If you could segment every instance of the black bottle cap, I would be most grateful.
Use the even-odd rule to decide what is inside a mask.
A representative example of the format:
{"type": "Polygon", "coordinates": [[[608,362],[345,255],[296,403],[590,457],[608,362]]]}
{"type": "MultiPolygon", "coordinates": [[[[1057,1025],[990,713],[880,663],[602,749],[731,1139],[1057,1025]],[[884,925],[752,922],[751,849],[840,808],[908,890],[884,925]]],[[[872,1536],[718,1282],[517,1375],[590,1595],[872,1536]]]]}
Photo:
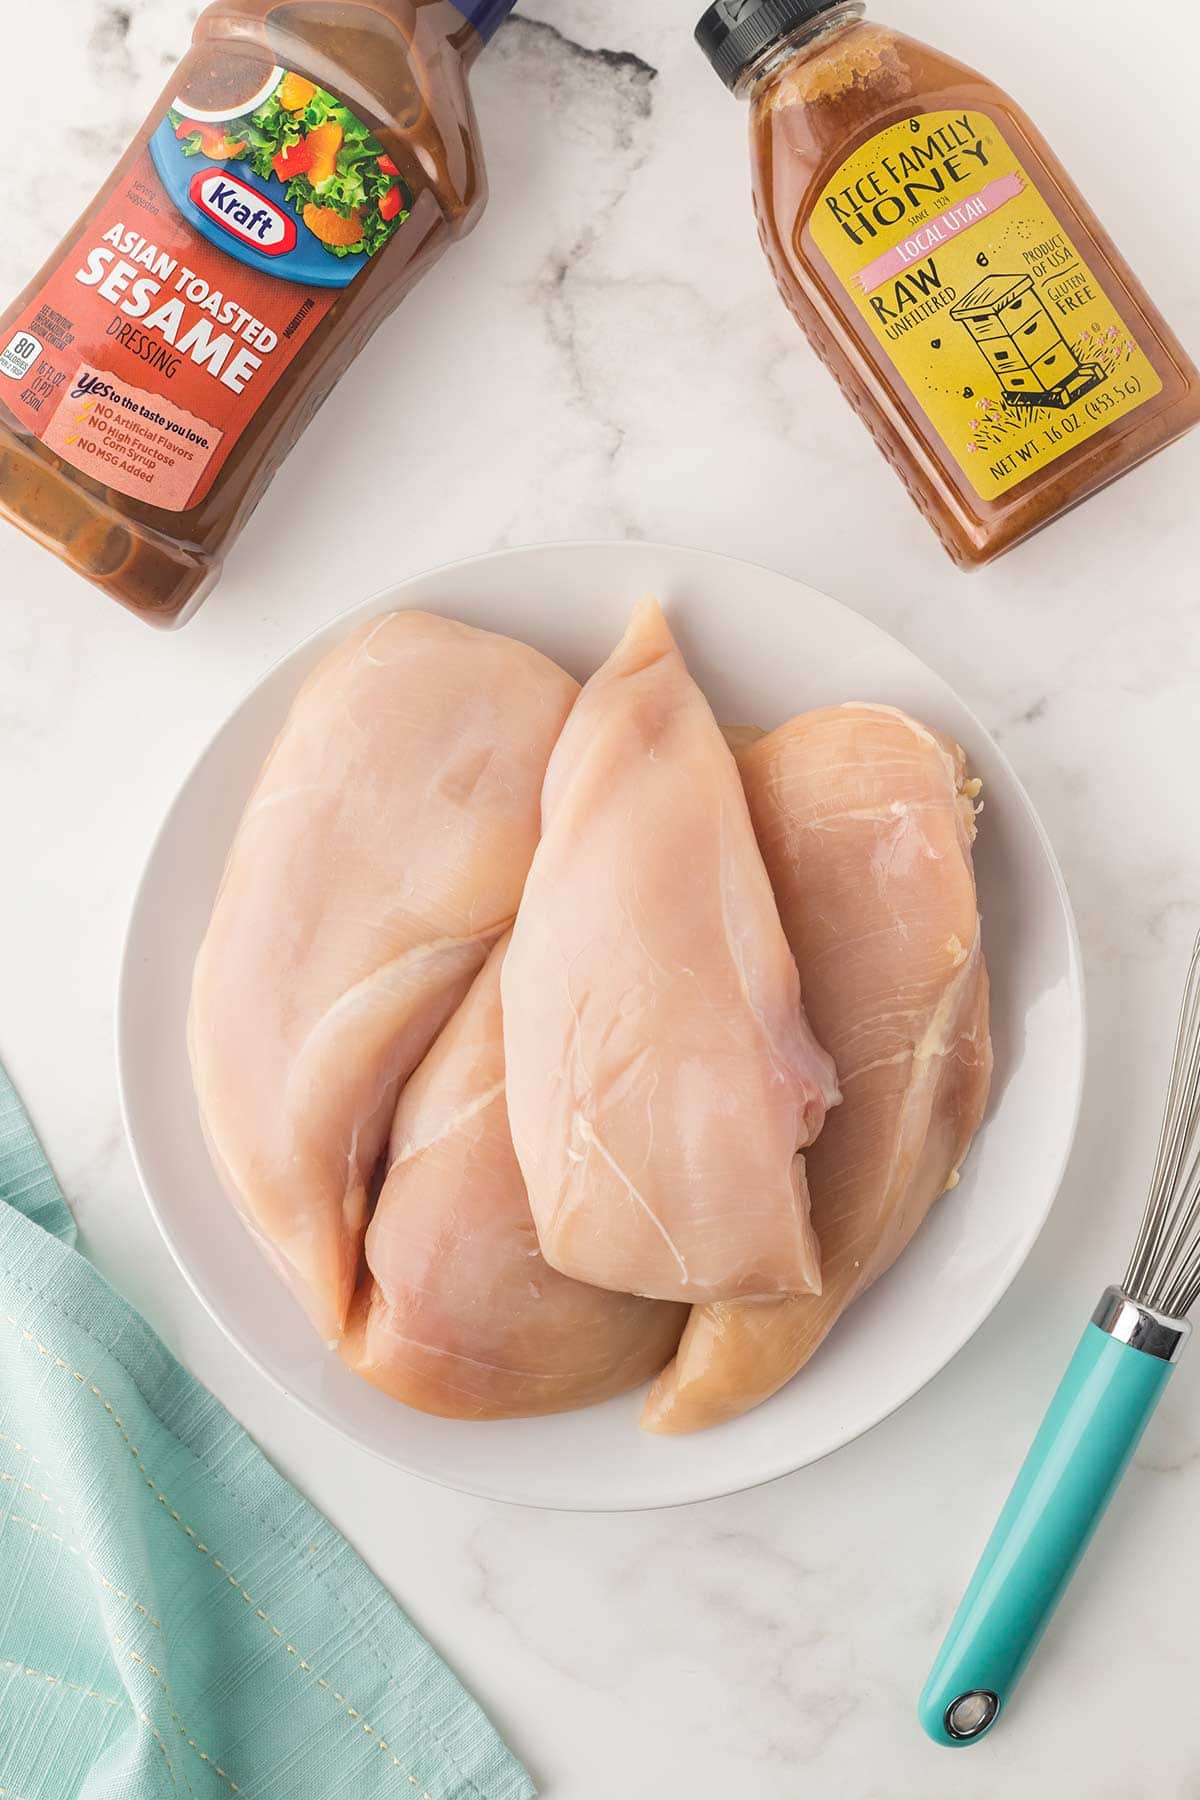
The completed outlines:
{"type": "Polygon", "coordinates": [[[768,47],[835,4],[839,0],[716,0],[704,13],[695,29],[695,39],[726,86],[733,89],[747,67],[768,47]]]}

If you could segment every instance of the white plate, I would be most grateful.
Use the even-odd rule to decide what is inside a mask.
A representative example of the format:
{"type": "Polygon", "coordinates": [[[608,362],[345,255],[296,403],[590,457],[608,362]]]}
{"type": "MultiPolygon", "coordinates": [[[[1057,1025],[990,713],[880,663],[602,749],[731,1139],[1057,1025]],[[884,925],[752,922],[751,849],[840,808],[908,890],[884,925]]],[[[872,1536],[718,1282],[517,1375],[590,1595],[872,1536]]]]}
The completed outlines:
{"type": "Polygon", "coordinates": [[[581,1510],[658,1507],[736,1491],[809,1464],[870,1428],[910,1397],[958,1351],[1001,1297],[1033,1244],[1059,1184],[1075,1129],[1083,1069],[1084,1021],[1079,949],[1066,891],[1044,831],[1007,761],[962,701],[906,649],[839,603],[780,574],[698,551],[629,543],[546,546],[494,555],[418,576],[356,608],[298,647],[244,699],[196,765],[163,823],[134,903],[120,985],[118,1048],[124,1114],[134,1156],[152,1211],[185,1277],[233,1342],[283,1390],[348,1437],[402,1469],[484,1497],[581,1510]],[[331,645],[360,621],[392,607],[423,607],[527,640],[585,679],[617,642],[634,599],[647,590],[662,597],[692,669],[722,720],[771,726],[808,707],[853,698],[893,702],[959,739],[986,788],[977,869],[993,995],[996,1071],[990,1111],[954,1193],[939,1204],[894,1269],[852,1310],[804,1373],[762,1408],[696,1437],[660,1438],[639,1432],[637,1395],[550,1419],[469,1425],[408,1411],[350,1373],[321,1347],[295,1303],[263,1262],[213,1175],[199,1130],[184,1041],[190,974],[232,834],[250,785],[302,679],[331,645]]]}

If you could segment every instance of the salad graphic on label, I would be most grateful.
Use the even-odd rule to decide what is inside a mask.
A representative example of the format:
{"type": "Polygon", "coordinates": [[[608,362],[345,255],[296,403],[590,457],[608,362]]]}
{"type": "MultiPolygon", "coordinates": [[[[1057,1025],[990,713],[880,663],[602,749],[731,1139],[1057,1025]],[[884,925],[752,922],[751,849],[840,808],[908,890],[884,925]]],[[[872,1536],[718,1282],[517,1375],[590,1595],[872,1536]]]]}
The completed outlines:
{"type": "Polygon", "coordinates": [[[150,142],[156,169],[174,203],[203,235],[235,257],[284,278],[312,285],[343,286],[385,245],[408,217],[410,198],[395,162],[369,127],[331,93],[294,71],[275,69],[257,93],[243,94],[242,111],[224,115],[192,105],[188,96],[179,96],[150,142]]]}

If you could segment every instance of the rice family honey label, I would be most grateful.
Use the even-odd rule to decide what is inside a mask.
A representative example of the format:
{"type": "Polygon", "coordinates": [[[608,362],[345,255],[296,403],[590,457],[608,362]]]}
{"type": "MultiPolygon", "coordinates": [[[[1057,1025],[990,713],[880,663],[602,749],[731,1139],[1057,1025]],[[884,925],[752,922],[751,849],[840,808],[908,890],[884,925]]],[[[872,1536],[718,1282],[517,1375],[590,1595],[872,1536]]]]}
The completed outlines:
{"type": "Polygon", "coordinates": [[[1066,451],[1123,418],[1162,388],[1155,370],[992,119],[982,112],[947,110],[907,118],[873,137],[842,164],[805,221],[817,247],[979,496],[992,500],[1066,451]]]}

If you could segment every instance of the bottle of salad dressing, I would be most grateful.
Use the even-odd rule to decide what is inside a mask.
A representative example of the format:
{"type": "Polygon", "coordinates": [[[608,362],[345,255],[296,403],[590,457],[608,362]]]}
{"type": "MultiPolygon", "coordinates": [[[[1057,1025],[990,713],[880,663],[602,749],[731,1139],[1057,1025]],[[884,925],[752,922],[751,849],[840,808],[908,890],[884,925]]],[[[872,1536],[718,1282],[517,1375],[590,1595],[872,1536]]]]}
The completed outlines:
{"type": "Polygon", "coordinates": [[[938,52],[865,19],[860,0],[718,0],[699,21],[696,38],[730,89],[750,101],[754,191],[761,236],[783,298],[955,560],[968,567],[989,561],[1177,437],[1200,417],[1200,381],[1194,366],[1036,128],[1016,103],[988,80],[938,52]]]}
{"type": "Polygon", "coordinates": [[[164,626],[182,621],[215,580],[224,552],[340,374],[403,295],[481,212],[487,190],[466,76],[477,52],[515,3],[508,0],[219,0],[197,19],[193,44],[131,147],[76,227],[0,322],[0,511],[145,620],[164,626]]]}

